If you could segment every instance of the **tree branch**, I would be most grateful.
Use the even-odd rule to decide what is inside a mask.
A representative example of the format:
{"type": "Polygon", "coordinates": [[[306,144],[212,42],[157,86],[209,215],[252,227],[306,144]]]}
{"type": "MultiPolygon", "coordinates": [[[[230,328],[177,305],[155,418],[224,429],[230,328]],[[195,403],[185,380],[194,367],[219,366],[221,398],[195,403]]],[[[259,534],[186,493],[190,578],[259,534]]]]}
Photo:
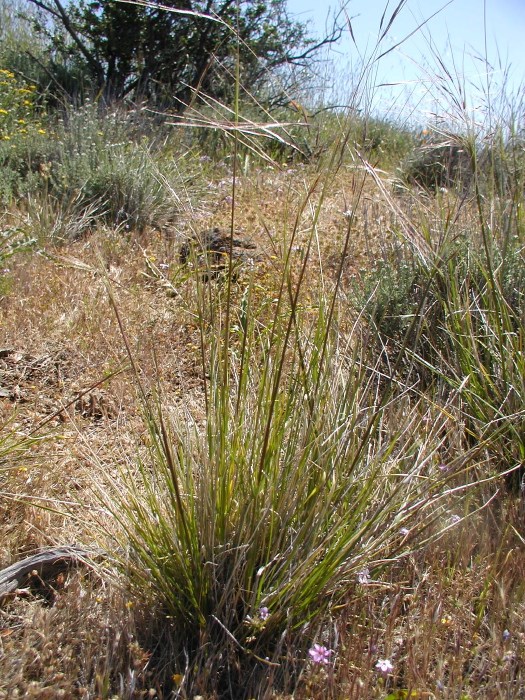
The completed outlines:
{"type": "Polygon", "coordinates": [[[30,2],[51,14],[61,21],[65,29],[84,57],[92,69],[96,74],[100,82],[104,83],[104,70],[101,64],[89,50],[80,37],[64,7],[59,0],[53,0],[57,9],[55,10],[50,6],[47,5],[40,0],[29,0],[30,2]]]}
{"type": "Polygon", "coordinates": [[[50,6],[44,3],[39,0],[29,0],[29,3],[30,2],[41,9],[58,18],[59,19],[61,19],[60,15],[50,6]]]}

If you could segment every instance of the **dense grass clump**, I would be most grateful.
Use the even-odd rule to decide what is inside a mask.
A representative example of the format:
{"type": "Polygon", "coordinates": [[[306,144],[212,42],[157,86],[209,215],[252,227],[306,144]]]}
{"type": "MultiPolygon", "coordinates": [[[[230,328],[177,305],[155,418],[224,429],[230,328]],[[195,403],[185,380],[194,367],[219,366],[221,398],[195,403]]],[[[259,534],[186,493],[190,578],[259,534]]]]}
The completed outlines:
{"type": "MultiPolygon", "coordinates": [[[[428,466],[438,458],[415,447],[412,436],[420,420],[419,408],[398,404],[393,415],[377,397],[376,379],[367,378],[359,338],[350,338],[343,348],[331,329],[329,311],[319,301],[317,322],[309,329],[296,313],[296,299],[289,310],[284,289],[273,319],[262,334],[247,305],[238,349],[232,340],[230,361],[213,338],[221,335],[222,322],[211,337],[206,423],[203,431],[187,417],[188,427],[168,424],[160,408],[146,408],[152,447],[147,460],[127,467],[118,481],[99,485],[104,505],[121,528],[116,541],[128,553],[123,563],[137,596],[145,597],[169,637],[167,672],[183,676],[188,687],[203,686],[209,691],[236,696],[294,683],[315,640],[329,641],[323,622],[364,570],[377,571],[407,551],[401,531],[411,528],[414,541],[427,527],[447,489],[441,472],[428,466]]],[[[229,312],[236,316],[243,312],[232,305],[229,312]]]]}
{"type": "Polygon", "coordinates": [[[403,179],[409,184],[418,186],[431,191],[448,188],[468,188],[472,178],[472,165],[468,151],[461,145],[461,140],[456,137],[451,139],[432,139],[428,141],[425,137],[421,142],[406,158],[401,169],[403,179]]]}

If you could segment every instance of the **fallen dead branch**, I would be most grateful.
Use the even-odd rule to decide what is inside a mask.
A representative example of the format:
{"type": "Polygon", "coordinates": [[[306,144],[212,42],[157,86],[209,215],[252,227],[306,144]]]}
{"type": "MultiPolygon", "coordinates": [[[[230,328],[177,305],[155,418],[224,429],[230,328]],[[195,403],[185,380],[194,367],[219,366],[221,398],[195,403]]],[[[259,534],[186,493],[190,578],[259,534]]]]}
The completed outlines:
{"type": "Polygon", "coordinates": [[[0,571],[0,602],[8,596],[15,595],[19,590],[36,588],[41,590],[47,586],[62,573],[73,567],[84,566],[92,569],[94,553],[84,549],[73,546],[64,546],[45,550],[19,561],[0,571]]]}

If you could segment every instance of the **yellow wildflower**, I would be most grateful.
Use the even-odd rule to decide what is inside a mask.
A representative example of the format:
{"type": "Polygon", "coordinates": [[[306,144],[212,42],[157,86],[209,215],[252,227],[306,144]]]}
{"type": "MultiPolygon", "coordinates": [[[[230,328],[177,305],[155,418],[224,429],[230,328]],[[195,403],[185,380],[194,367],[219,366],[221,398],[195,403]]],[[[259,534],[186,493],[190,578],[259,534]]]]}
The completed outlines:
{"type": "Polygon", "coordinates": [[[4,109],[0,108],[0,114],[8,114],[8,111],[4,109]]]}

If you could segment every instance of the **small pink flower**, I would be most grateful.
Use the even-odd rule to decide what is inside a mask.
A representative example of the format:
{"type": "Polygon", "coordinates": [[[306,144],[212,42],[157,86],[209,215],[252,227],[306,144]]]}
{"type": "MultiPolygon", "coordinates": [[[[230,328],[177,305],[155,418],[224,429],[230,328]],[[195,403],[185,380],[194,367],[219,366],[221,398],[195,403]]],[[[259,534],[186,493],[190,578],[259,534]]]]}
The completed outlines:
{"type": "Polygon", "coordinates": [[[378,672],[384,675],[387,675],[393,671],[393,665],[389,659],[379,659],[374,667],[378,670],[378,672]]]}
{"type": "Polygon", "coordinates": [[[367,585],[371,582],[371,578],[369,569],[365,568],[357,573],[357,580],[359,584],[363,585],[367,585]]]}
{"type": "Polygon", "coordinates": [[[314,644],[312,648],[308,651],[311,658],[314,663],[323,664],[325,665],[329,663],[331,655],[334,651],[322,645],[314,644]]]}
{"type": "Polygon", "coordinates": [[[270,615],[269,610],[266,606],[264,606],[259,609],[259,615],[260,619],[264,621],[268,619],[270,615]]]}

